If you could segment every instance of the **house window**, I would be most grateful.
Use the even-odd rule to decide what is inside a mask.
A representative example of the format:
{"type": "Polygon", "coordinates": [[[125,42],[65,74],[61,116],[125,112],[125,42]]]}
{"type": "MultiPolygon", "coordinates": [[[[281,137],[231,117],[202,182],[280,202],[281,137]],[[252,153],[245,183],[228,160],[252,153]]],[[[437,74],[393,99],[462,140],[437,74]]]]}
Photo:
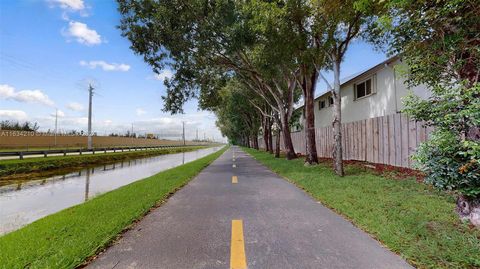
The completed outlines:
{"type": "Polygon", "coordinates": [[[333,102],[333,97],[329,97],[328,101],[329,99],[329,106],[333,106],[334,100],[333,102]]]}
{"type": "Polygon", "coordinates": [[[325,105],[325,100],[321,100],[320,102],[319,100],[319,109],[321,109],[325,108],[326,104],[325,105]]]}
{"type": "Polygon", "coordinates": [[[373,77],[371,77],[360,83],[356,84],[355,85],[355,99],[366,97],[374,93],[374,83],[373,77]]]}

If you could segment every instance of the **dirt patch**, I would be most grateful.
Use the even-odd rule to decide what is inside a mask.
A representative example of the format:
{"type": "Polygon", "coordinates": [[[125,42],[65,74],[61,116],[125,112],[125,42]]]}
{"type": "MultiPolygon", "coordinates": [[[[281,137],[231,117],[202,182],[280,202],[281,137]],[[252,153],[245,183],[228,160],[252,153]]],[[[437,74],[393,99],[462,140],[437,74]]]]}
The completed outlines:
{"type": "MultiPolygon", "coordinates": [[[[418,170],[413,169],[382,164],[378,164],[361,161],[349,160],[345,160],[344,165],[348,166],[352,165],[363,168],[363,169],[374,172],[375,174],[380,175],[387,178],[399,180],[415,178],[418,183],[424,182],[425,174],[418,170]]],[[[319,162],[333,167],[333,160],[330,158],[319,158],[319,162]]]]}

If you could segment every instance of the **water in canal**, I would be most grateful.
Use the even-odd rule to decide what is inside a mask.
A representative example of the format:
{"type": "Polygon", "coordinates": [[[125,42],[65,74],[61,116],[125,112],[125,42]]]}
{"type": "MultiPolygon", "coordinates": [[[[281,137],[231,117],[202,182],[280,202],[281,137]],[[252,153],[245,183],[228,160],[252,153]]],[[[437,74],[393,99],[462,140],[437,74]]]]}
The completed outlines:
{"type": "Polygon", "coordinates": [[[221,146],[193,151],[133,160],[82,170],[77,172],[38,180],[30,181],[20,184],[13,184],[0,187],[0,235],[14,230],[43,217],[88,200],[97,195],[120,187],[155,174],[159,172],[200,158],[219,150],[221,146]]]}

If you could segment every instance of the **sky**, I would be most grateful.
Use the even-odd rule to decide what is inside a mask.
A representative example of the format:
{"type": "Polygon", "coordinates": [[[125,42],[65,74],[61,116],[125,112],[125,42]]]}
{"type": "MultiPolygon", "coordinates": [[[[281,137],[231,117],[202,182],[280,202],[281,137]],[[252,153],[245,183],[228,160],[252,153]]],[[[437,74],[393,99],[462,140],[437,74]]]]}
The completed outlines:
{"type": "MultiPolygon", "coordinates": [[[[194,139],[198,133],[199,138],[222,140],[221,134],[215,124],[215,117],[213,113],[198,110],[197,101],[193,99],[184,106],[185,114],[173,115],[161,111],[163,104],[161,97],[166,92],[162,79],[172,76],[172,71],[168,70],[157,76],[139,55],[135,55],[129,48],[130,43],[117,28],[120,20],[116,2],[111,0],[2,0],[0,3],[0,120],[10,120],[38,122],[42,130],[54,129],[56,110],[58,117],[58,129],[62,131],[87,130],[88,83],[93,81],[96,86],[93,102],[93,131],[101,135],[114,132],[123,133],[133,128],[135,133],[180,134],[182,129],[182,121],[185,121],[186,139],[194,139]]],[[[366,69],[386,59],[385,54],[374,50],[370,45],[360,41],[355,41],[350,48],[342,65],[342,77],[346,77],[366,69]]],[[[320,82],[317,88],[317,95],[326,90],[325,84],[320,82]]]]}

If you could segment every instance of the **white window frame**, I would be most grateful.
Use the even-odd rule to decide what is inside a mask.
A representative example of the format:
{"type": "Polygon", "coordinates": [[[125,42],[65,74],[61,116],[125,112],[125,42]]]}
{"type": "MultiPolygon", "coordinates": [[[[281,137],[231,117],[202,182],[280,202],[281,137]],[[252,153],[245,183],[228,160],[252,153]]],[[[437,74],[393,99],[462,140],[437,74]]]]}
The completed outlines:
{"type": "Polygon", "coordinates": [[[326,104],[326,100],[323,99],[318,101],[319,110],[325,109],[327,107],[326,104]],[[321,103],[323,102],[324,103],[324,107],[321,107],[321,103]]]}
{"type": "Polygon", "coordinates": [[[328,107],[332,107],[334,102],[333,97],[334,96],[328,96],[326,100],[327,104],[328,102],[328,107]],[[329,101],[332,100],[332,102],[329,101]]]}
{"type": "MultiPolygon", "coordinates": [[[[354,93],[354,100],[359,100],[370,97],[376,93],[376,74],[374,74],[358,82],[354,83],[353,87],[354,93]],[[365,95],[361,97],[357,97],[357,85],[364,83],[369,80],[371,80],[371,93],[367,95],[365,95]]],[[[365,89],[366,91],[366,88],[365,89]]]]}

